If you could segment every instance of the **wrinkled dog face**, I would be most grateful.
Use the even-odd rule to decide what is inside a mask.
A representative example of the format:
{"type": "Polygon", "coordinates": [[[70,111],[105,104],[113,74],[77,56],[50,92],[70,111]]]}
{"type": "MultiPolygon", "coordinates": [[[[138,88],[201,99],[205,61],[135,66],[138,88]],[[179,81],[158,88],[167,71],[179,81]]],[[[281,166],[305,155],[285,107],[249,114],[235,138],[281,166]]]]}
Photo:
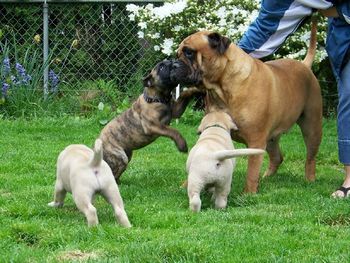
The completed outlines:
{"type": "Polygon", "coordinates": [[[143,80],[144,87],[153,88],[157,89],[158,91],[166,93],[171,91],[172,90],[176,87],[178,83],[171,78],[171,73],[174,66],[174,60],[164,60],[160,62],[159,62],[143,80]]]}
{"type": "Polygon", "coordinates": [[[212,74],[217,75],[222,75],[217,71],[221,69],[223,64],[221,59],[228,48],[231,42],[229,39],[216,33],[205,31],[200,31],[189,36],[183,40],[178,49],[177,55],[178,59],[174,64],[175,66],[172,72],[172,79],[176,80],[179,84],[186,85],[194,85],[196,86],[202,84],[204,78],[208,77],[212,74]]]}

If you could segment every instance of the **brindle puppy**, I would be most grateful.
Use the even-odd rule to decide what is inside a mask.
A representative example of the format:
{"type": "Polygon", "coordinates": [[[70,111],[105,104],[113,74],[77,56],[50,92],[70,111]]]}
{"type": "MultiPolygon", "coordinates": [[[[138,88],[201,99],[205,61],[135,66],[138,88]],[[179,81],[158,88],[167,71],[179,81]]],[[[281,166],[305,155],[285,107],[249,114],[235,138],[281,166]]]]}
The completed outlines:
{"type": "Polygon", "coordinates": [[[132,151],[143,147],[151,143],[160,136],[168,137],[174,141],[179,151],[184,152],[188,151],[186,141],[178,131],[168,126],[172,118],[179,118],[183,113],[193,94],[198,91],[195,87],[184,91],[176,102],[172,98],[171,91],[178,85],[170,79],[170,73],[174,66],[173,61],[165,60],[156,65],[144,80],[144,91],[132,105],[130,108],[108,123],[101,132],[100,137],[103,141],[104,159],[110,166],[117,181],[126,168],[132,157],[132,151]]]}

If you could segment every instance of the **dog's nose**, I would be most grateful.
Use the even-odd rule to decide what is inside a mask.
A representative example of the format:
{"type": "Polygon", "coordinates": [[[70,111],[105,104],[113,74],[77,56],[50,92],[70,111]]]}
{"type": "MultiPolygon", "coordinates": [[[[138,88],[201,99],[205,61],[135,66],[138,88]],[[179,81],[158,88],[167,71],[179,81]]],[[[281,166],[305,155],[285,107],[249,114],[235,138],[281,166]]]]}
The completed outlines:
{"type": "Polygon", "coordinates": [[[172,64],[172,67],[175,68],[181,68],[179,67],[183,66],[184,63],[180,60],[174,60],[172,64]]]}

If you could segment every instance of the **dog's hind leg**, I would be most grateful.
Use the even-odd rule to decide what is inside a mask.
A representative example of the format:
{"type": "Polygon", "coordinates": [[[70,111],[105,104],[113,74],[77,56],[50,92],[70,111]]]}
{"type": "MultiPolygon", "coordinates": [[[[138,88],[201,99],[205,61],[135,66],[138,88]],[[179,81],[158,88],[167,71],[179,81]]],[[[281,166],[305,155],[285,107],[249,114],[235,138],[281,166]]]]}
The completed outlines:
{"type": "Polygon", "coordinates": [[[203,187],[203,185],[200,180],[199,176],[193,175],[194,174],[189,174],[188,179],[188,188],[189,206],[191,211],[195,212],[199,212],[201,209],[201,203],[200,194],[203,187]]]}
{"type": "Polygon", "coordinates": [[[230,190],[231,186],[230,188],[231,183],[223,187],[215,187],[214,197],[215,199],[215,208],[218,209],[222,209],[226,208],[227,204],[227,201],[230,190]]]}
{"type": "Polygon", "coordinates": [[[62,182],[60,180],[56,180],[55,187],[54,197],[54,201],[49,203],[48,206],[55,207],[61,207],[63,206],[65,197],[67,192],[66,191],[63,186],[62,182]]]}
{"type": "Polygon", "coordinates": [[[111,204],[114,210],[116,219],[117,219],[120,224],[125,227],[131,227],[128,217],[125,211],[121,195],[120,194],[118,187],[114,184],[110,184],[107,188],[102,190],[101,193],[102,195],[106,200],[108,202],[111,204]]]}
{"type": "Polygon", "coordinates": [[[283,161],[283,156],[280,149],[279,144],[280,136],[273,138],[268,141],[266,151],[268,152],[269,156],[269,166],[268,170],[264,173],[263,177],[266,177],[276,173],[280,165],[283,161]]]}
{"type": "MultiPolygon", "coordinates": [[[[259,179],[260,170],[263,162],[263,155],[252,155],[254,156],[249,156],[248,161],[248,167],[246,183],[244,191],[246,193],[257,193],[258,189],[259,179]]],[[[257,146],[259,147],[255,147],[247,146],[250,148],[260,148],[264,149],[266,147],[257,146]]]]}
{"type": "Polygon", "coordinates": [[[201,204],[200,193],[198,192],[191,192],[193,193],[189,194],[189,199],[190,199],[189,203],[191,211],[195,212],[199,212],[201,209],[201,204]]]}
{"type": "Polygon", "coordinates": [[[112,171],[113,175],[115,179],[118,184],[120,183],[120,177],[122,174],[126,169],[129,161],[130,161],[131,157],[131,152],[129,158],[126,153],[122,150],[115,150],[110,152],[105,150],[103,159],[105,160],[110,167],[112,171]]]}
{"type": "Polygon", "coordinates": [[[80,192],[84,192],[84,194],[74,194],[74,191],[73,194],[73,198],[78,208],[85,216],[87,220],[88,224],[88,226],[94,226],[98,224],[98,220],[96,208],[91,204],[92,197],[85,193],[88,192],[88,189],[85,189],[86,191],[83,189],[79,189],[80,192]]]}
{"type": "Polygon", "coordinates": [[[305,113],[297,122],[301,130],[304,140],[306,146],[307,154],[305,166],[305,176],[308,181],[314,181],[316,176],[316,156],[321,142],[322,134],[322,119],[321,114],[309,114],[305,113]]]}

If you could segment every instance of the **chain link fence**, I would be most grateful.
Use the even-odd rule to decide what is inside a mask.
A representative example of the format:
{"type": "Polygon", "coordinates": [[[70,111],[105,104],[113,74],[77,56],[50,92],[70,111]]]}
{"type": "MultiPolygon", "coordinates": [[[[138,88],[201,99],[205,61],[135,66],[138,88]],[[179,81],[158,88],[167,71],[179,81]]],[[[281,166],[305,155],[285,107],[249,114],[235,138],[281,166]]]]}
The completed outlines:
{"type": "MultiPolygon", "coordinates": [[[[130,21],[126,7],[129,2],[123,1],[86,1],[81,1],[47,2],[48,10],[49,83],[48,90],[49,94],[56,93],[60,96],[89,96],[104,89],[105,96],[113,96],[119,92],[140,93],[142,89],[142,78],[153,65],[161,58],[148,46],[146,42],[137,36],[138,28],[134,21],[130,21]]],[[[0,40],[2,44],[9,42],[11,57],[21,58],[26,56],[26,52],[38,52],[43,53],[43,39],[44,29],[43,8],[46,3],[36,0],[27,2],[19,1],[0,1],[0,29],[1,35],[0,40]]],[[[150,3],[157,5],[162,1],[140,1],[135,4],[144,5],[150,3]]]]}
{"type": "MultiPolygon", "coordinates": [[[[158,0],[136,1],[82,0],[78,1],[34,0],[25,1],[15,0],[0,0],[0,86],[2,94],[0,92],[0,115],[13,105],[13,109],[7,115],[21,111],[26,105],[22,103],[24,98],[30,102],[27,106],[39,104],[35,101],[31,102],[29,96],[45,98],[44,85],[50,98],[54,96],[58,110],[72,113],[89,111],[96,108],[100,101],[115,109],[122,103],[125,97],[134,98],[142,92],[142,79],[153,66],[164,57],[148,46],[146,41],[138,37],[138,27],[135,21],[130,21],[126,7],[130,3],[145,5],[151,3],[155,5],[161,5],[163,1],[158,0]],[[24,80],[28,78],[22,70],[32,67],[31,73],[41,77],[31,75],[32,81],[39,78],[34,87],[40,90],[43,94],[16,94],[12,104],[6,96],[7,85],[15,84],[20,82],[6,73],[5,64],[10,62],[13,71],[24,80]],[[42,65],[46,68],[43,58],[44,49],[45,7],[46,3],[48,14],[47,18],[48,36],[48,71],[46,75],[48,79],[43,78],[44,72],[38,65],[42,65]],[[8,47],[8,54],[3,55],[4,45],[8,47]],[[16,64],[16,70],[14,64],[19,63],[25,64],[22,68],[16,64]]],[[[324,76],[320,81],[323,92],[325,113],[332,115],[335,110],[337,96],[335,83],[327,60],[317,74],[324,76]]]]}

